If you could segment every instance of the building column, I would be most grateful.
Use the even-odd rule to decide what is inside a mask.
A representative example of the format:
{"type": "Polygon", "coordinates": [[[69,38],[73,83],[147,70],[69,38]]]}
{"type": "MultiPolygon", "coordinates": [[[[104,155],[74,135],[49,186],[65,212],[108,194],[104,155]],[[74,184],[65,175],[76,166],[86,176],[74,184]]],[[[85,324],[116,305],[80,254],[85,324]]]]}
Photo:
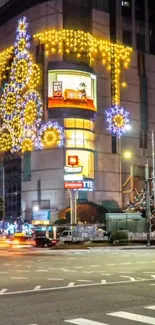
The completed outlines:
{"type": "Polygon", "coordinates": [[[116,23],[116,40],[118,43],[122,42],[122,11],[121,13],[122,8],[121,4],[121,0],[116,0],[116,18],[117,16],[116,23]]]}
{"type": "Polygon", "coordinates": [[[149,46],[150,48],[149,43],[149,22],[148,7],[148,0],[145,0],[145,51],[148,52],[149,52],[149,46]]]}
{"type": "Polygon", "coordinates": [[[131,3],[131,7],[132,13],[131,11],[132,26],[132,44],[133,48],[136,48],[136,27],[135,12],[135,0],[132,0],[131,3]]]}

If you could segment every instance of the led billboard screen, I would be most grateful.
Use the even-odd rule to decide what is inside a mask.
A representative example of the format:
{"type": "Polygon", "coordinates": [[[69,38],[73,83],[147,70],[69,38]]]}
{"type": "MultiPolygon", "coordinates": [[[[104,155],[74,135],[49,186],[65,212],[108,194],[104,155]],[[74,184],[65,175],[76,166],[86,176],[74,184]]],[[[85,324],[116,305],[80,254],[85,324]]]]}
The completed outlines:
{"type": "Polygon", "coordinates": [[[57,108],[78,108],[87,109],[91,110],[96,111],[96,75],[86,72],[73,70],[48,70],[48,109],[57,108]]]}

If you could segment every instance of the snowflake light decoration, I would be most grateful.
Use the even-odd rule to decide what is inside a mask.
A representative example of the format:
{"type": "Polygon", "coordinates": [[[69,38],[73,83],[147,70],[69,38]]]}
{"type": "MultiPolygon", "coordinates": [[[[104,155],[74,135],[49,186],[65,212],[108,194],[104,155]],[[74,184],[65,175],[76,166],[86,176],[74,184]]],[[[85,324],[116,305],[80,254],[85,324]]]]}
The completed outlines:
{"type": "Polygon", "coordinates": [[[110,109],[111,110],[106,111],[107,121],[109,125],[108,128],[112,134],[116,135],[119,137],[120,137],[127,131],[127,127],[129,124],[129,120],[128,115],[129,117],[129,112],[125,111],[125,110],[123,107],[115,106],[110,109]]]}
{"type": "Polygon", "coordinates": [[[39,132],[37,141],[36,142],[36,147],[39,149],[47,149],[51,148],[62,147],[63,145],[64,136],[63,127],[59,126],[58,123],[53,123],[49,121],[48,122],[42,125],[39,132]]]}

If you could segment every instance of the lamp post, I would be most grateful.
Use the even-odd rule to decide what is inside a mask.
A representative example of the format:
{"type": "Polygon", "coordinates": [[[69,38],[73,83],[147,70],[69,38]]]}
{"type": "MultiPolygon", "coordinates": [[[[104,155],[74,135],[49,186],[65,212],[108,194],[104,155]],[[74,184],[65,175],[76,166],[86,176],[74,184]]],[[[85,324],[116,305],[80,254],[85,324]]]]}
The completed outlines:
{"type": "Polygon", "coordinates": [[[150,186],[149,169],[149,160],[147,157],[147,161],[145,165],[145,175],[146,191],[146,209],[147,225],[147,246],[150,246],[151,244],[151,219],[150,202],[150,186]]]}
{"type": "Polygon", "coordinates": [[[153,187],[154,201],[154,211],[155,209],[155,138],[153,130],[151,134],[152,150],[152,160],[153,174],[152,176],[153,180],[153,187]]]}

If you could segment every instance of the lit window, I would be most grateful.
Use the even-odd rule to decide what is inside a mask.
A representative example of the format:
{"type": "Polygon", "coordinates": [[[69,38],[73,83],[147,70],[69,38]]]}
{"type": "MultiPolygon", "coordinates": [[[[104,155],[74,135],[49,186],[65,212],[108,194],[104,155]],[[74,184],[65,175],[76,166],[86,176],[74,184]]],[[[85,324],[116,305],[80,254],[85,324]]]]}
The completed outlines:
{"type": "Polygon", "coordinates": [[[124,7],[128,7],[129,9],[130,5],[129,1],[122,1],[122,6],[124,7]]]}
{"type": "Polygon", "coordinates": [[[66,167],[68,164],[68,156],[74,156],[74,155],[78,156],[79,167],[80,166],[82,166],[83,167],[82,174],[84,177],[89,178],[94,178],[94,153],[89,151],[77,150],[67,150],[66,153],[66,167]]]}
{"type": "Polygon", "coordinates": [[[94,131],[94,122],[93,122],[89,120],[84,120],[84,129],[88,129],[89,130],[94,131]]]}
{"type": "Polygon", "coordinates": [[[69,118],[68,119],[64,119],[64,127],[67,128],[74,128],[75,126],[75,119],[69,118]]]}
{"type": "Polygon", "coordinates": [[[75,130],[65,130],[66,147],[69,148],[82,148],[94,150],[94,133],[90,132],[91,131],[75,130]]]}
{"type": "Polygon", "coordinates": [[[94,122],[90,120],[84,119],[80,119],[66,118],[68,119],[64,119],[64,127],[67,128],[72,128],[87,129],[91,131],[94,131],[94,122]]]}
{"type": "Polygon", "coordinates": [[[82,128],[83,130],[83,119],[76,119],[75,122],[76,126],[74,127],[78,128],[82,128]]]}

